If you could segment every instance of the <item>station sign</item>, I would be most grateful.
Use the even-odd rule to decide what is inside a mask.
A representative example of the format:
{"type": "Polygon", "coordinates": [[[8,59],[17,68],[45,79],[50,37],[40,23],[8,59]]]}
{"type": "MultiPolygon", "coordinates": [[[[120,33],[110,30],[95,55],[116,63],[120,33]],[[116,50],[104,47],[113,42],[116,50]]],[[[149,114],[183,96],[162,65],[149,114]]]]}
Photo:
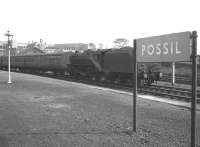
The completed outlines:
{"type": "Polygon", "coordinates": [[[137,62],[174,62],[187,61],[191,61],[191,33],[189,32],[182,32],[180,33],[175,33],[166,35],[151,37],[144,38],[138,39],[136,41],[137,62]]]}

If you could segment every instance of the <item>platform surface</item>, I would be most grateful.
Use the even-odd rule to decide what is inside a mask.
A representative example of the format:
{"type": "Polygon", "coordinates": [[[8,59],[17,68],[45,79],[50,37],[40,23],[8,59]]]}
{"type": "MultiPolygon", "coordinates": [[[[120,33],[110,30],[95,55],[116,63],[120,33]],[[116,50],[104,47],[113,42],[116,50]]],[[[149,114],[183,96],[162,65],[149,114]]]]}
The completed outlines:
{"type": "MultiPolygon", "coordinates": [[[[126,93],[113,91],[77,83],[70,82],[25,74],[17,73],[12,73],[12,84],[7,84],[7,72],[0,70],[0,147],[75,147],[131,147],[133,146],[138,147],[142,146],[153,147],[157,146],[160,147],[186,147],[190,145],[190,110],[186,107],[178,107],[174,105],[142,98],[138,98],[137,103],[137,133],[132,133],[132,95],[126,93]]],[[[197,110],[197,134],[198,144],[200,147],[200,112],[197,110]]]]}

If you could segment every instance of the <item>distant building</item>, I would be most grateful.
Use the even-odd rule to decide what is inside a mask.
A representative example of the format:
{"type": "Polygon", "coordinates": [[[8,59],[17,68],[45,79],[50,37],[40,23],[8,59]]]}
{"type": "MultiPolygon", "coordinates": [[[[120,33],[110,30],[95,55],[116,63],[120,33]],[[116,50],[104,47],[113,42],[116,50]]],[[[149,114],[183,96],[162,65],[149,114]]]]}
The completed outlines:
{"type": "Polygon", "coordinates": [[[0,41],[0,48],[4,48],[7,43],[7,41],[0,41]]]}
{"type": "Polygon", "coordinates": [[[56,44],[52,47],[58,50],[59,51],[67,52],[72,51],[72,52],[79,51],[83,51],[88,50],[88,44],[80,43],[73,43],[69,44],[56,44]]]}
{"type": "MultiPolygon", "coordinates": [[[[8,55],[7,42],[8,41],[0,41],[0,56],[7,55],[8,55]]],[[[13,47],[12,48],[10,51],[10,55],[12,55],[12,56],[16,54],[16,49],[17,48],[13,47]]]]}
{"type": "MultiPolygon", "coordinates": [[[[16,54],[16,48],[12,48],[11,50],[10,48],[10,54],[11,56],[15,56],[16,54]]],[[[3,51],[3,55],[4,55],[8,56],[9,52],[8,54],[8,49],[4,49],[3,51]]]]}
{"type": "Polygon", "coordinates": [[[40,54],[44,54],[44,52],[38,48],[36,47],[31,48],[25,49],[18,53],[17,55],[27,55],[40,54]]]}
{"type": "Polygon", "coordinates": [[[0,41],[0,56],[4,55],[4,51],[6,48],[6,46],[7,42],[5,41],[0,41]]]}
{"type": "MultiPolygon", "coordinates": [[[[11,55],[15,55],[22,51],[23,50],[27,48],[27,43],[21,43],[14,41],[12,43],[11,55]]],[[[7,45],[7,41],[0,41],[0,56],[4,55],[8,55],[7,45]]]]}
{"type": "MultiPolygon", "coordinates": [[[[20,55],[24,54],[47,53],[55,53],[72,52],[78,51],[82,52],[86,50],[88,50],[88,44],[80,43],[61,44],[55,44],[49,47],[45,47],[46,45],[47,44],[42,42],[44,41],[40,40],[40,45],[32,43],[33,45],[34,46],[30,46],[30,43],[24,43],[13,41],[12,47],[13,45],[13,47],[11,51],[11,55],[20,55]],[[35,51],[32,50],[35,49],[35,51]]],[[[0,41],[0,56],[3,55],[8,55],[7,46],[7,41],[0,41]]]]}
{"type": "Polygon", "coordinates": [[[58,49],[57,49],[50,47],[46,47],[43,51],[47,54],[56,53],[58,49]]]}
{"type": "Polygon", "coordinates": [[[24,43],[18,42],[16,44],[16,54],[17,54],[22,51],[26,49],[27,49],[27,47],[28,43],[24,43]]]}
{"type": "Polygon", "coordinates": [[[4,49],[0,48],[0,56],[3,56],[4,54],[4,49]]]}
{"type": "Polygon", "coordinates": [[[82,52],[86,50],[88,50],[88,44],[80,43],[72,43],[70,44],[55,44],[51,46],[47,46],[43,51],[46,53],[58,53],[69,52],[73,52],[78,51],[82,52]]]}

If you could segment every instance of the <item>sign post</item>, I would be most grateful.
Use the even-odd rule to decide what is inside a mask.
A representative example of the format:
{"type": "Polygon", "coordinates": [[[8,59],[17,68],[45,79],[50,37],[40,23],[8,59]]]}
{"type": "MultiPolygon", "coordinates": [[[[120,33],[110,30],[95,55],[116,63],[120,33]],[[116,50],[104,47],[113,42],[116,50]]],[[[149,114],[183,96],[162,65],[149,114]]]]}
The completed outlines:
{"type": "Polygon", "coordinates": [[[196,60],[197,54],[197,32],[195,31],[193,32],[192,33],[192,37],[191,35],[192,39],[192,95],[191,112],[191,147],[195,147],[196,145],[196,103],[197,91],[196,93],[197,87],[197,64],[196,60]]]}
{"type": "Polygon", "coordinates": [[[133,47],[134,45],[133,52],[133,59],[134,57],[133,66],[133,74],[134,72],[133,78],[133,82],[134,80],[133,85],[133,131],[136,132],[136,107],[137,93],[137,65],[136,54],[137,56],[136,47],[136,40],[134,40],[134,42],[133,47]]]}
{"type": "Polygon", "coordinates": [[[191,114],[191,147],[195,147],[196,143],[196,103],[197,91],[196,93],[197,87],[197,63],[196,59],[197,53],[197,33],[195,30],[193,33],[189,32],[175,33],[171,34],[152,37],[143,38],[135,40],[134,41],[134,58],[135,56],[134,65],[134,79],[133,102],[133,130],[136,131],[136,107],[137,85],[137,62],[174,62],[172,63],[184,61],[187,62],[191,62],[191,56],[192,58],[192,93],[191,114]],[[192,48],[191,45],[191,39],[192,41],[192,48]]]}

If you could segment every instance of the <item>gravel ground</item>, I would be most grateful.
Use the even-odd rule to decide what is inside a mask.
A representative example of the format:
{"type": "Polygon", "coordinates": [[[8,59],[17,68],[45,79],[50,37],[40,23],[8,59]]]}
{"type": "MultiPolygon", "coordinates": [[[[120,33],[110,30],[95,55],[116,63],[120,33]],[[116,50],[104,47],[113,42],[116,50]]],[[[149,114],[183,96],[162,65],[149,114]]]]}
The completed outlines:
{"type": "MultiPolygon", "coordinates": [[[[137,133],[132,133],[132,96],[109,91],[101,90],[89,87],[83,84],[79,84],[53,79],[17,73],[12,73],[12,84],[7,85],[7,72],[0,71],[0,147],[133,147],[186,147],[190,146],[190,111],[186,108],[138,98],[137,103],[137,133]]],[[[197,133],[198,147],[200,147],[200,113],[198,110],[197,115],[197,133]]]]}

